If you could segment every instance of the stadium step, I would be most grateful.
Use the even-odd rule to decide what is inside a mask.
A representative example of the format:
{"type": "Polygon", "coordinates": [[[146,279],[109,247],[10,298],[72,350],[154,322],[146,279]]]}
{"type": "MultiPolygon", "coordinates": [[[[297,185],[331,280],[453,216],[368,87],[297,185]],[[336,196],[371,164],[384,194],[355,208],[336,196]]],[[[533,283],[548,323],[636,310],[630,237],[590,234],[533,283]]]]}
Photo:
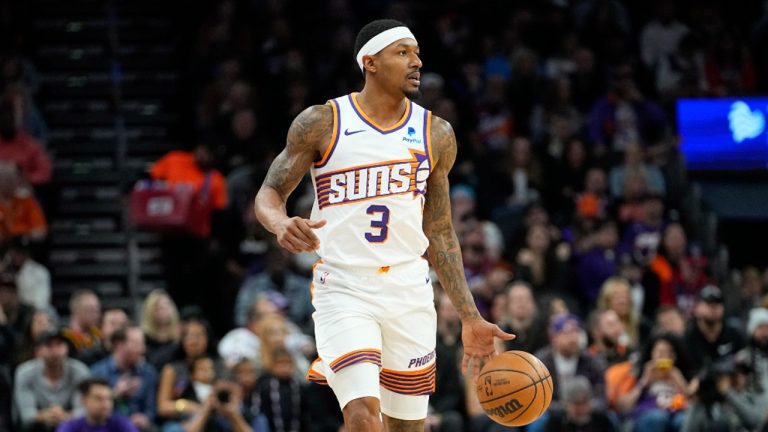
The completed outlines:
{"type": "Polygon", "coordinates": [[[38,102],[51,130],[48,147],[53,155],[57,201],[56,218],[51,223],[49,258],[53,280],[55,307],[66,312],[68,297],[77,288],[91,288],[101,296],[105,305],[120,304],[132,307],[141,299],[136,297],[162,286],[163,269],[158,235],[134,231],[126,223],[126,192],[133,180],[142,175],[152,163],[165,153],[180,146],[171,140],[168,130],[180,119],[169,102],[177,89],[178,75],[175,63],[179,55],[174,42],[166,37],[175,33],[174,11],[170,4],[147,0],[127,1],[78,0],[71,2],[60,2],[56,0],[31,0],[37,11],[34,26],[36,46],[32,54],[41,74],[41,88],[38,102]]]}

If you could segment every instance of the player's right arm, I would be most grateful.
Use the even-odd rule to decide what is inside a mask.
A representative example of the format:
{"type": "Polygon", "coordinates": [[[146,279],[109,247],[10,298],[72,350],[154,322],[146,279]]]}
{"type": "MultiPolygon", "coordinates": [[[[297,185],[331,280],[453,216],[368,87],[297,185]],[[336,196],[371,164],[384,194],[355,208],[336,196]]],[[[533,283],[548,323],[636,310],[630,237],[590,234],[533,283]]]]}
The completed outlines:
{"type": "Polygon", "coordinates": [[[333,131],[333,114],[330,105],[318,105],[307,108],[295,118],[288,131],[286,146],[271,164],[266,177],[255,199],[255,212],[258,220],[267,230],[276,235],[278,243],[292,253],[311,252],[319,248],[319,239],[311,230],[322,227],[326,220],[314,221],[298,217],[288,217],[286,203],[288,198],[315,161],[320,159],[322,149],[328,145],[333,131]]]}

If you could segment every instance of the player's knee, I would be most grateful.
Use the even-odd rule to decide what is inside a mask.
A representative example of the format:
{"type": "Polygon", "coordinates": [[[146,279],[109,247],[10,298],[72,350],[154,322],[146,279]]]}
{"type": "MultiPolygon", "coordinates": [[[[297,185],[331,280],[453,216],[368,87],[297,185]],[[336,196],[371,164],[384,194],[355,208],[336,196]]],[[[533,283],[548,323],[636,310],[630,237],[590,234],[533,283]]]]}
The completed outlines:
{"type": "Polygon", "coordinates": [[[351,401],[344,407],[343,411],[345,423],[345,430],[365,432],[380,432],[383,426],[381,421],[379,403],[378,399],[370,397],[363,397],[351,401]]]}

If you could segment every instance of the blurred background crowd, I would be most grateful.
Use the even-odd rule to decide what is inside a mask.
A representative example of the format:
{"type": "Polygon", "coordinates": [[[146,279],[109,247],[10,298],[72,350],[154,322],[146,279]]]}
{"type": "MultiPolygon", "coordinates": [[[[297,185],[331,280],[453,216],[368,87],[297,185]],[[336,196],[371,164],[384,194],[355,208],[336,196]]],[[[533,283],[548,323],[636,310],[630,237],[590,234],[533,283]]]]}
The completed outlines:
{"type": "MultiPolygon", "coordinates": [[[[760,1],[667,0],[398,1],[210,0],[193,5],[84,1],[68,10],[44,1],[3,3],[0,13],[0,430],[79,431],[105,421],[110,430],[173,431],[340,431],[341,414],[330,389],[303,380],[315,353],[309,281],[316,255],[285,253],[254,218],[252,200],[294,117],[306,107],[362,88],[363,81],[352,52],[356,31],[373,18],[390,17],[407,23],[419,40],[423,63],[420,104],[452,123],[460,144],[451,180],[453,222],[461,243],[466,276],[482,315],[518,336],[499,350],[522,349],[538,355],[553,373],[556,391],[552,409],[525,431],[759,431],[768,421],[768,272],[761,242],[726,245],[703,208],[681,154],[675,120],[676,99],[755,95],[768,89],[768,4],[760,1]],[[122,212],[136,180],[192,184],[206,195],[203,230],[195,235],[157,234],[151,248],[122,212]],[[83,37],[89,26],[103,25],[103,39],[93,46],[77,41],[60,54],[43,33],[60,25],[69,36],[83,37]],[[144,56],[124,47],[127,40],[149,51],[144,63],[167,62],[168,75],[145,65],[127,70],[144,56]],[[112,55],[101,76],[64,70],[112,55]],[[147,285],[140,265],[150,255],[157,267],[157,283],[147,285]],[[126,169],[132,150],[162,151],[126,169]],[[125,234],[126,244],[112,254],[100,249],[117,234],[125,234]],[[164,121],[164,132],[155,124],[134,125],[133,114],[164,121]],[[117,218],[80,218],[103,210],[117,211],[117,218]],[[142,38],[142,25],[157,31],[164,40],[142,38]],[[110,283],[124,276],[128,283],[115,291],[110,283]],[[102,90],[111,97],[100,103],[94,95],[102,90]],[[85,254],[91,266],[78,266],[85,254]]],[[[438,314],[437,389],[431,400],[428,430],[485,432],[511,429],[491,423],[477,403],[473,386],[460,374],[460,320],[436,281],[435,302],[438,314]]],[[[308,216],[314,197],[308,177],[289,200],[289,214],[308,216]]]]}

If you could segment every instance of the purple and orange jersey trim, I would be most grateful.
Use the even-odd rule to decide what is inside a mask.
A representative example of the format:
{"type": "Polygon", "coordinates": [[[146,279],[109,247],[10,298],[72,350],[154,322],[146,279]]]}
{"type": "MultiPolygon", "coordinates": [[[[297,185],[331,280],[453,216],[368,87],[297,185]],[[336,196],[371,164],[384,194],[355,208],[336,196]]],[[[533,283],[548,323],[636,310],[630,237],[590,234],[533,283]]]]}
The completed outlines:
{"type": "Polygon", "coordinates": [[[419,370],[411,371],[397,371],[384,368],[380,373],[380,382],[381,386],[395,393],[409,395],[428,395],[434,393],[436,384],[436,363],[432,362],[430,366],[419,370]]]}
{"type": "Polygon", "coordinates": [[[410,118],[412,112],[410,100],[406,99],[406,106],[404,114],[399,121],[390,127],[386,128],[381,127],[362,110],[356,99],[357,93],[352,93],[348,95],[352,108],[360,119],[375,130],[382,134],[389,134],[396,131],[406,124],[410,118]]]}
{"type": "Polygon", "coordinates": [[[346,367],[356,363],[365,362],[373,363],[381,367],[381,353],[380,349],[370,348],[356,350],[345,354],[335,359],[329,366],[333,372],[337,372],[346,367]]]}
{"type": "Polygon", "coordinates": [[[340,129],[339,107],[336,100],[329,100],[328,104],[331,106],[333,115],[333,130],[329,145],[321,159],[313,164],[315,168],[321,168],[327,164],[336,147],[339,140],[340,129]]]}
{"type": "Polygon", "coordinates": [[[306,376],[306,380],[312,382],[323,385],[328,385],[327,381],[325,376],[319,372],[315,370],[315,365],[321,361],[318,357],[311,365],[308,371],[306,376]]]}
{"type": "Polygon", "coordinates": [[[433,154],[432,149],[431,136],[432,112],[424,109],[424,143],[427,157],[429,161],[429,166],[430,172],[434,169],[433,154]]]}

